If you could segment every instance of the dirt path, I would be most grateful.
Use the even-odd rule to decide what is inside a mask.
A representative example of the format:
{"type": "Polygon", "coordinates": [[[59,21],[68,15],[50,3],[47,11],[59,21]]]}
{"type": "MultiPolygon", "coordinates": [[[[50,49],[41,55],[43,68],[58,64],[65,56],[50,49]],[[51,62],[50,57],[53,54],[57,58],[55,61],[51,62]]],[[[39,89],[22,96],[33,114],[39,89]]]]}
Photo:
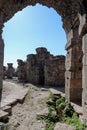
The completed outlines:
{"type": "Polygon", "coordinates": [[[23,104],[18,104],[12,108],[12,116],[10,116],[9,123],[7,124],[10,124],[9,130],[44,130],[45,126],[45,123],[43,121],[39,121],[36,119],[36,115],[41,112],[45,111],[46,113],[46,107],[47,109],[46,102],[46,101],[49,96],[50,92],[48,91],[43,91],[42,89],[32,85],[29,85],[29,90],[28,95],[27,95],[23,104]]]}
{"type": "MultiPolygon", "coordinates": [[[[43,88],[40,86],[35,86],[31,84],[25,84],[23,87],[23,84],[19,84],[19,83],[8,80],[6,81],[4,81],[3,89],[2,102],[5,101],[7,101],[3,103],[9,103],[10,99],[12,101],[14,99],[18,101],[19,101],[25,92],[27,92],[27,94],[23,103],[22,104],[20,103],[15,104],[13,108],[12,106],[12,114],[13,115],[9,116],[9,122],[7,124],[8,128],[5,130],[45,130],[45,125],[46,125],[44,121],[38,120],[37,119],[37,115],[43,115],[48,113],[48,109],[46,103],[47,100],[50,94],[50,91],[53,94],[60,94],[64,96],[64,89],[63,87],[53,88],[48,88],[50,87],[43,88]]],[[[63,129],[65,130],[65,128],[63,124],[58,125],[60,124],[58,124],[57,129],[60,130],[61,125],[62,125],[63,129]]],[[[78,110],[78,105],[74,105],[72,106],[76,106],[76,110],[78,110]]],[[[66,130],[67,130],[69,126],[67,126],[66,130]]],[[[80,108],[79,110],[81,111],[80,108]]],[[[56,126],[55,129],[56,130],[56,126]]],[[[73,129],[75,130],[75,128],[73,129]]]]}

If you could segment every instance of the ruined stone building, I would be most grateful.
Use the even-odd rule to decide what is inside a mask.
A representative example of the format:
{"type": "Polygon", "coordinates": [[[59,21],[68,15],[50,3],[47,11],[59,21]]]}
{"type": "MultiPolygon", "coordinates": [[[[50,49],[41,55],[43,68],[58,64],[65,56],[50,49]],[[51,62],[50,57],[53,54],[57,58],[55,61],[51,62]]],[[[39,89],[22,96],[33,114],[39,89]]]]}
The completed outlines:
{"type": "Polygon", "coordinates": [[[27,81],[31,83],[38,84],[52,85],[56,85],[57,86],[62,85],[60,86],[64,85],[65,81],[65,56],[60,56],[56,57],[50,54],[51,53],[46,50],[48,49],[41,47],[43,48],[37,48],[36,51],[38,53],[34,54],[31,54],[27,56],[27,81]]]}
{"type": "Polygon", "coordinates": [[[46,48],[40,47],[42,48],[37,48],[36,50],[36,54],[31,54],[27,55],[27,60],[28,61],[24,62],[21,60],[17,60],[18,62],[17,72],[18,80],[20,81],[24,80],[34,84],[40,84],[59,86],[63,86],[65,82],[65,56],[54,56],[48,52],[46,48]]]}
{"type": "Polygon", "coordinates": [[[36,51],[38,53],[34,54],[31,54],[27,56],[27,78],[28,82],[30,82],[36,84],[44,84],[45,77],[44,72],[44,68],[45,62],[48,58],[49,60],[50,54],[47,50],[46,48],[37,48],[36,51]]]}
{"type": "Polygon", "coordinates": [[[46,6],[50,8],[51,7],[52,8],[61,16],[63,24],[63,27],[65,31],[67,39],[67,44],[66,42],[65,48],[67,52],[66,58],[65,69],[65,91],[66,99],[72,101],[82,101],[82,103],[84,119],[86,122],[87,124],[87,0],[10,0],[8,1],[4,0],[0,0],[0,92],[2,91],[3,83],[2,85],[3,73],[3,66],[4,48],[4,42],[2,38],[2,32],[5,21],[6,22],[11,19],[14,15],[16,13],[26,7],[30,5],[34,5],[33,6],[38,3],[46,6]]]}

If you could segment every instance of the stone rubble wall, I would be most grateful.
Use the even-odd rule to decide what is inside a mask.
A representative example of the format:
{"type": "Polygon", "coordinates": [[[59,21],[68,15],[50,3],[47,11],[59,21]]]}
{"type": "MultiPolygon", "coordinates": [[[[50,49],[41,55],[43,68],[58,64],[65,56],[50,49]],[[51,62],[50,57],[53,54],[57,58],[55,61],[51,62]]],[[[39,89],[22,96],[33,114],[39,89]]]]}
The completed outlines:
{"type": "Polygon", "coordinates": [[[35,84],[39,84],[52,85],[60,86],[61,85],[63,86],[65,83],[65,75],[64,77],[65,73],[64,75],[65,71],[65,56],[54,56],[48,52],[46,48],[37,48],[36,51],[38,53],[34,54],[31,54],[27,56],[27,81],[35,84]]]}
{"type": "Polygon", "coordinates": [[[17,71],[18,80],[21,81],[25,81],[35,84],[51,85],[56,86],[64,86],[65,84],[65,56],[54,56],[48,52],[46,48],[42,47],[36,49],[36,54],[31,54],[27,55],[27,60],[28,61],[24,62],[23,61],[19,59],[17,60],[18,64],[17,71]]]}
{"type": "Polygon", "coordinates": [[[55,59],[55,57],[46,61],[44,70],[45,72],[45,84],[47,85],[60,86],[64,86],[65,84],[65,56],[60,56],[56,57],[55,59]]]}
{"type": "Polygon", "coordinates": [[[30,55],[28,55],[27,58],[27,81],[34,84],[38,84],[39,78],[39,68],[36,58],[36,56],[32,54],[30,55]]]}
{"type": "Polygon", "coordinates": [[[27,58],[27,76],[28,82],[30,82],[36,84],[44,84],[44,65],[46,60],[50,58],[51,55],[50,54],[47,50],[46,48],[40,47],[42,48],[37,48],[36,50],[36,54],[35,55],[33,54],[28,55],[27,58]]]}

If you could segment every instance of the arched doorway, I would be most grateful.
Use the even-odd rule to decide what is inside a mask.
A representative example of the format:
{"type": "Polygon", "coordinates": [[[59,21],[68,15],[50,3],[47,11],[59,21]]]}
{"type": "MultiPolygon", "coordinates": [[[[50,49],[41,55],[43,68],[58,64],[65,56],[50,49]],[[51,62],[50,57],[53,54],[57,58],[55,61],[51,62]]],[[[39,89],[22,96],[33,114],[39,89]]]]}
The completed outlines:
{"type": "MultiPolygon", "coordinates": [[[[49,9],[48,7],[38,4],[34,6],[29,6],[17,13],[16,13],[14,17],[4,24],[3,33],[3,37],[5,45],[5,52],[4,56],[5,66],[7,66],[7,62],[8,63],[12,62],[14,67],[18,68],[17,67],[17,59],[20,59],[26,61],[26,55],[31,54],[37,54],[36,58],[33,57],[28,59],[29,62],[31,58],[33,63],[35,59],[35,66],[34,64],[30,65],[33,67],[29,67],[29,65],[27,62],[28,66],[27,69],[25,72],[26,77],[25,80],[30,82],[38,84],[36,83],[43,84],[44,86],[45,80],[44,64],[46,58],[47,60],[50,55],[51,56],[50,54],[57,56],[58,55],[65,55],[66,52],[64,48],[65,47],[66,39],[65,33],[62,27],[61,17],[59,16],[53,8],[49,9]],[[48,52],[43,48],[42,50],[41,48],[41,52],[35,51],[37,47],[43,47],[47,48],[48,52]]],[[[55,65],[54,68],[54,75],[52,72],[51,77],[48,73],[50,72],[47,72],[46,76],[48,80],[45,81],[49,83],[49,84],[53,84],[57,86],[60,83],[61,86],[65,84],[64,75],[65,68],[64,65],[60,68],[64,68],[64,71],[57,68],[57,66],[59,66],[60,65],[55,65]],[[57,69],[57,73],[56,70],[56,68],[57,69]],[[59,74],[58,72],[59,70],[59,74]],[[53,75],[53,79],[52,77],[53,75]]],[[[18,73],[24,73],[22,71],[18,73]]],[[[61,67],[63,63],[61,63],[61,67]]]]}
{"type": "Polygon", "coordinates": [[[49,8],[45,6],[39,5],[41,4],[37,4],[34,6],[29,6],[25,8],[21,11],[17,12],[9,21],[4,24],[4,26],[2,36],[4,40],[5,46],[5,52],[4,56],[5,66],[10,62],[13,61],[14,67],[18,67],[17,66],[16,60],[19,59],[26,60],[26,55],[31,54],[36,54],[36,53],[35,49],[39,47],[43,47],[47,48],[49,52],[54,55],[65,55],[66,53],[65,49],[64,49],[66,41],[66,36],[63,28],[62,27],[62,23],[61,18],[56,12],[53,8],[49,8]]]}

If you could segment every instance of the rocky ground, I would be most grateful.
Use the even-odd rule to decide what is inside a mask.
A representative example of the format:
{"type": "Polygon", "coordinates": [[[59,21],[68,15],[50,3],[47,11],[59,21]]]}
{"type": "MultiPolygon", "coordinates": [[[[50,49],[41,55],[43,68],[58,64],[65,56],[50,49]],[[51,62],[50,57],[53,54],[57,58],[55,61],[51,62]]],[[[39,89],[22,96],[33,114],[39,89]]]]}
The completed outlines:
{"type": "MultiPolygon", "coordinates": [[[[45,123],[42,121],[38,121],[36,118],[36,117],[38,113],[42,113],[45,112],[46,114],[47,110],[46,101],[49,96],[50,92],[46,89],[42,89],[39,87],[32,85],[29,84],[24,86],[29,88],[29,89],[28,93],[25,99],[23,104],[17,103],[12,109],[12,114],[13,115],[9,116],[9,122],[8,124],[9,128],[7,129],[12,130],[44,130],[45,126],[45,123]]],[[[11,91],[11,86],[8,86],[8,81],[7,84],[8,90],[6,87],[6,91],[4,87],[4,91],[3,89],[4,92],[4,95],[3,96],[7,94],[8,95],[12,90],[11,91]]],[[[18,86],[19,88],[19,85],[18,86]]]]}
{"type": "MultiPolygon", "coordinates": [[[[43,115],[47,113],[48,113],[48,109],[46,103],[47,100],[51,92],[56,94],[59,93],[63,95],[64,97],[64,93],[62,93],[62,91],[64,92],[64,88],[60,87],[56,88],[52,88],[40,86],[36,86],[31,84],[21,84],[14,81],[9,80],[5,80],[7,81],[4,81],[3,93],[2,98],[3,100],[11,94],[11,96],[15,97],[15,95],[20,95],[21,92],[22,94],[21,88],[25,90],[26,89],[28,89],[28,92],[24,100],[24,102],[15,104],[12,108],[12,114],[13,115],[9,116],[9,122],[7,124],[7,129],[5,130],[45,130],[45,122],[40,120],[37,120],[37,115],[43,115]],[[59,90],[56,90],[57,89],[59,90]]],[[[69,128],[73,130],[75,130],[76,129],[70,126],[66,126],[65,124],[57,124],[54,130],[69,130],[69,128]]],[[[78,105],[76,109],[78,110],[78,105]]],[[[21,96],[17,97],[18,98],[21,96]]]]}

